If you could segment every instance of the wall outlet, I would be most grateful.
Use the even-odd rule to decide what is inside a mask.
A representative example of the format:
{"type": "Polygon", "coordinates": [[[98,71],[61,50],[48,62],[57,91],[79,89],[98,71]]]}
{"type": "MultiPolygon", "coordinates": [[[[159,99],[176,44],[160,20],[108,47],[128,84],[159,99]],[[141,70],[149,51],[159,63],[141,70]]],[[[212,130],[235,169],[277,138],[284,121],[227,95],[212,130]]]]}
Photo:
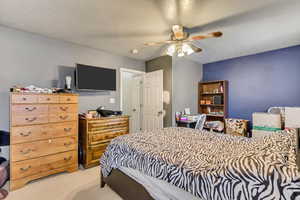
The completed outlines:
{"type": "Polygon", "coordinates": [[[115,104],[115,98],[110,98],[109,101],[110,104],[115,104]]]}

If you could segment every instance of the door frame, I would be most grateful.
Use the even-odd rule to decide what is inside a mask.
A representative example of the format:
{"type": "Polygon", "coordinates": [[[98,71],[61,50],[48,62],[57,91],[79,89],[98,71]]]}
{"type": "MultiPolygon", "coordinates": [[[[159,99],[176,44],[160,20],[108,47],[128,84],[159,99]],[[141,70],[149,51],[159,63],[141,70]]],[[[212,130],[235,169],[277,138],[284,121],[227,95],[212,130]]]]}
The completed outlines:
{"type": "Polygon", "coordinates": [[[123,106],[123,94],[122,87],[123,85],[122,81],[123,83],[122,79],[124,72],[134,73],[135,74],[139,75],[143,75],[147,72],[135,70],[126,68],[120,68],[120,110],[122,110],[123,106]]]}

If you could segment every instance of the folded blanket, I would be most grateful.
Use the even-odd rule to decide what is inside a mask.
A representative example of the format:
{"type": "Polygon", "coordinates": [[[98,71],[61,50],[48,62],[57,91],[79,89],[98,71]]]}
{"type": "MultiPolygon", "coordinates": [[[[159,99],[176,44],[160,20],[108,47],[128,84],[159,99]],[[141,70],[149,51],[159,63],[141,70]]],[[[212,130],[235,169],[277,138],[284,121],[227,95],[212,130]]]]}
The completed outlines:
{"type": "Polygon", "coordinates": [[[100,161],[102,173],[104,177],[108,176],[112,169],[122,166],[138,170],[147,175],[163,180],[187,191],[204,200],[217,200],[286,199],[286,200],[300,198],[300,181],[295,160],[295,131],[289,131],[281,132],[258,139],[252,139],[212,133],[205,131],[183,128],[166,128],[161,130],[144,132],[122,136],[115,138],[107,148],[100,161]]]}

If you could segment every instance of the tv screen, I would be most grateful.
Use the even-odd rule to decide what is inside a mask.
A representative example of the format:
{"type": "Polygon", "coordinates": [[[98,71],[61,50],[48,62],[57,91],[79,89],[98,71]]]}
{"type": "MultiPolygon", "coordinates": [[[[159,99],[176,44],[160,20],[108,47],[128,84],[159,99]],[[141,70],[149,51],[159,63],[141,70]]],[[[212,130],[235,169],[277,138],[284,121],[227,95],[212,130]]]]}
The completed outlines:
{"type": "Polygon", "coordinates": [[[116,89],[116,71],[115,69],[111,69],[92,66],[80,64],[76,64],[76,88],[79,90],[108,90],[115,91],[116,89]]]}

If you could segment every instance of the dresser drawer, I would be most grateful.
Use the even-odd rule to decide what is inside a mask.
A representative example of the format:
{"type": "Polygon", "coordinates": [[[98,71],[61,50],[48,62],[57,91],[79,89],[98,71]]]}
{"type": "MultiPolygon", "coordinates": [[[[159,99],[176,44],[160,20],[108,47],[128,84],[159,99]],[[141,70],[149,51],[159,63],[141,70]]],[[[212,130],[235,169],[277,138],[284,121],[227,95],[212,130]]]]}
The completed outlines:
{"type": "Polygon", "coordinates": [[[11,108],[12,116],[25,115],[34,115],[47,114],[48,112],[48,106],[46,105],[42,105],[34,104],[32,105],[12,105],[11,108]]]}
{"type": "Polygon", "coordinates": [[[59,103],[59,96],[55,95],[39,95],[38,98],[38,102],[41,103],[59,103]]]}
{"type": "Polygon", "coordinates": [[[63,95],[61,96],[60,97],[60,103],[78,103],[78,96],[74,96],[76,95],[72,96],[66,96],[68,95],[64,96],[63,95]]]}
{"type": "Polygon", "coordinates": [[[128,127],[128,119],[124,119],[119,120],[118,119],[114,120],[102,120],[96,123],[97,122],[89,122],[88,126],[88,130],[92,132],[97,131],[106,130],[114,128],[124,128],[128,127]]]}
{"type": "Polygon", "coordinates": [[[122,135],[127,134],[128,132],[127,128],[123,128],[125,129],[113,129],[109,131],[106,131],[94,133],[89,135],[89,143],[93,145],[105,142],[107,142],[116,137],[122,135]]]}
{"type": "Polygon", "coordinates": [[[27,160],[25,161],[13,162],[12,168],[12,172],[11,177],[13,180],[22,178],[51,170],[59,168],[77,163],[77,152],[75,151],[68,151],[70,152],[61,153],[57,154],[34,159],[27,160]]]}
{"type": "Polygon", "coordinates": [[[72,136],[76,136],[77,134],[77,123],[75,122],[64,122],[66,123],[61,123],[50,125],[35,125],[19,127],[12,127],[11,130],[11,143],[14,144],[29,142],[40,140],[55,138],[60,137],[72,136]]]}
{"type": "Polygon", "coordinates": [[[39,140],[50,138],[51,138],[51,130],[49,126],[50,125],[31,125],[33,126],[16,127],[12,127],[11,130],[11,143],[14,144],[26,142],[29,142],[39,140]]]}
{"type": "Polygon", "coordinates": [[[56,114],[50,114],[49,117],[49,122],[61,122],[70,121],[74,121],[78,119],[78,117],[77,113],[60,113],[56,114]]]}
{"type": "Polygon", "coordinates": [[[77,136],[69,136],[71,137],[66,137],[51,139],[32,142],[28,143],[16,144],[11,145],[11,156],[12,154],[11,160],[14,161],[18,161],[30,159],[57,153],[73,150],[77,149],[77,136]]]}
{"type": "Polygon", "coordinates": [[[48,115],[14,115],[13,113],[12,118],[12,124],[13,126],[22,125],[30,125],[35,124],[48,123],[48,115]]]}
{"type": "Polygon", "coordinates": [[[102,143],[104,144],[100,144],[96,146],[90,146],[89,149],[87,157],[87,161],[88,163],[93,165],[93,164],[97,164],[98,166],[100,158],[105,151],[107,146],[110,144],[108,143],[102,143]]]}
{"type": "Polygon", "coordinates": [[[28,104],[34,103],[38,103],[38,95],[34,95],[18,94],[12,94],[11,97],[11,101],[13,104],[24,103],[30,103],[28,104]]]}
{"type": "Polygon", "coordinates": [[[63,123],[60,123],[51,125],[51,129],[53,130],[53,136],[56,137],[73,136],[77,136],[78,134],[78,130],[77,126],[78,126],[77,122],[67,122],[63,123]]]}
{"type": "Polygon", "coordinates": [[[78,108],[77,104],[59,104],[55,105],[49,105],[49,113],[51,114],[56,113],[54,114],[61,113],[78,113],[78,108]]]}

